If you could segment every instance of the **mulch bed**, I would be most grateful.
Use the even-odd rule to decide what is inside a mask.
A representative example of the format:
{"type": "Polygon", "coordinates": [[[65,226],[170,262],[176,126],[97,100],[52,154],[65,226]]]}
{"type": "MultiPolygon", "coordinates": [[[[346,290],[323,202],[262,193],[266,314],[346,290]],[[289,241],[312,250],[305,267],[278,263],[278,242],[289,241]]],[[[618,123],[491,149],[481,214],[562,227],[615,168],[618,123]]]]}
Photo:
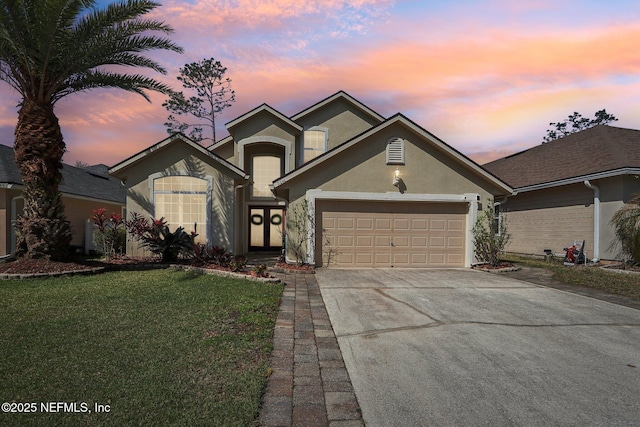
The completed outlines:
{"type": "MultiPolygon", "coordinates": [[[[20,258],[16,260],[0,263],[0,274],[14,275],[41,274],[53,274],[67,272],[78,272],[95,270],[97,268],[103,268],[107,270],[116,270],[121,269],[126,270],[131,268],[142,267],[150,268],[154,265],[158,266],[163,265],[159,259],[137,259],[123,257],[125,258],[114,258],[110,261],[82,260],[82,259],[65,262],[54,261],[45,259],[34,259],[20,258]]],[[[216,270],[232,273],[231,269],[212,264],[206,264],[196,265],[183,259],[173,264],[197,267],[209,270],[216,270]]],[[[258,276],[250,270],[234,273],[256,276],[258,276]]],[[[272,277],[267,273],[260,276],[267,278],[272,277]]]]}
{"type": "Polygon", "coordinates": [[[90,270],[95,268],[104,266],[103,263],[97,262],[60,262],[43,259],[33,259],[19,258],[21,259],[0,264],[0,273],[9,274],[31,274],[54,273],[58,273],[70,271],[77,271],[90,270]]]}

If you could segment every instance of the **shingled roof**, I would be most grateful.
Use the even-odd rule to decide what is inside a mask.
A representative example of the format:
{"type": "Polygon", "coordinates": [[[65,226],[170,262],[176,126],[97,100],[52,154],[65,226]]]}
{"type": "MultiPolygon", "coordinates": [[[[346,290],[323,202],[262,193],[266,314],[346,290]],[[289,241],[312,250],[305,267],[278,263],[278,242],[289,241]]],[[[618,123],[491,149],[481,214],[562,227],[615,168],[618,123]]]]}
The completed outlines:
{"type": "Polygon", "coordinates": [[[640,130],[628,129],[602,125],[593,127],[503,158],[484,164],[484,168],[516,189],[541,184],[549,184],[559,181],[601,173],[619,171],[623,173],[626,168],[640,168],[640,130]]]}
{"type": "MultiPolygon", "coordinates": [[[[102,200],[125,204],[126,200],[126,188],[123,187],[118,180],[108,175],[108,166],[102,164],[90,166],[86,168],[78,168],[67,164],[63,164],[62,174],[63,180],[59,188],[60,192],[72,195],[87,197],[102,200]]],[[[19,169],[14,160],[14,153],[13,148],[0,144],[0,183],[7,184],[22,185],[20,173],[19,169]]]]}

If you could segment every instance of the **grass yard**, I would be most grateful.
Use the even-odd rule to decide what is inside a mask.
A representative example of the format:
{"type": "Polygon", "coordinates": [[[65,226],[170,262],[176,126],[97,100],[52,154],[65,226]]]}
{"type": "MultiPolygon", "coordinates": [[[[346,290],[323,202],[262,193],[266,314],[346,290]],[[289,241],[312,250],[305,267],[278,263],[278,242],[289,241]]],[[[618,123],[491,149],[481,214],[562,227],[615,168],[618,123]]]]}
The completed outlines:
{"type": "Polygon", "coordinates": [[[606,291],[610,293],[621,295],[635,299],[640,300],[640,274],[624,274],[606,271],[596,267],[583,267],[585,266],[571,267],[565,266],[559,261],[553,261],[549,262],[511,255],[508,255],[502,258],[507,261],[532,267],[544,268],[553,271],[554,275],[554,279],[568,284],[579,285],[598,289],[606,291]]]}
{"type": "Polygon", "coordinates": [[[36,403],[36,414],[0,413],[0,425],[128,425],[245,426],[255,424],[263,391],[266,384],[273,330],[283,287],[279,284],[269,284],[168,270],[117,272],[91,276],[0,282],[0,402],[36,403]],[[105,405],[109,412],[95,413],[95,404],[105,405]],[[61,412],[43,413],[43,405],[61,412]],[[47,402],[65,402],[70,414],[61,404],[47,402]]]}

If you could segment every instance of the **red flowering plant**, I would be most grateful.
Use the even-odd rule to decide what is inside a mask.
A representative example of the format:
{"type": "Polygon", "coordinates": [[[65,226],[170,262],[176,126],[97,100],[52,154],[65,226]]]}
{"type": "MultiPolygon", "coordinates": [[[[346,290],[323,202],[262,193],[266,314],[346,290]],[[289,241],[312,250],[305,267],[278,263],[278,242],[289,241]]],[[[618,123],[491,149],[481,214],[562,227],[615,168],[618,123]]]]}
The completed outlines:
{"type": "Polygon", "coordinates": [[[92,215],[90,219],[96,227],[93,237],[93,241],[98,251],[104,255],[107,260],[111,260],[114,255],[123,253],[126,241],[126,233],[122,216],[116,213],[112,213],[108,218],[106,214],[106,208],[100,208],[92,211],[92,215]]]}

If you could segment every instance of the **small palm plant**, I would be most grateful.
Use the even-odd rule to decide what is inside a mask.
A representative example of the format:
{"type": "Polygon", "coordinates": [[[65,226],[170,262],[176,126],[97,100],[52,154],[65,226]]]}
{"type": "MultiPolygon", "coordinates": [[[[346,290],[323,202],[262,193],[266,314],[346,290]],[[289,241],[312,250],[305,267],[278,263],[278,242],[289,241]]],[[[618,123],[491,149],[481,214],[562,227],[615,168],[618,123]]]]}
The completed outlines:
{"type": "Polygon", "coordinates": [[[640,195],[635,195],[632,199],[616,212],[612,218],[611,223],[614,228],[619,245],[621,254],[624,258],[631,261],[636,264],[640,263],[640,195]]]}
{"type": "Polygon", "coordinates": [[[140,245],[157,255],[161,255],[163,262],[173,262],[177,260],[179,255],[189,255],[193,252],[195,233],[188,234],[183,227],[178,227],[175,231],[171,232],[164,218],[157,220],[153,220],[152,225],[140,237],[140,245]]]}

